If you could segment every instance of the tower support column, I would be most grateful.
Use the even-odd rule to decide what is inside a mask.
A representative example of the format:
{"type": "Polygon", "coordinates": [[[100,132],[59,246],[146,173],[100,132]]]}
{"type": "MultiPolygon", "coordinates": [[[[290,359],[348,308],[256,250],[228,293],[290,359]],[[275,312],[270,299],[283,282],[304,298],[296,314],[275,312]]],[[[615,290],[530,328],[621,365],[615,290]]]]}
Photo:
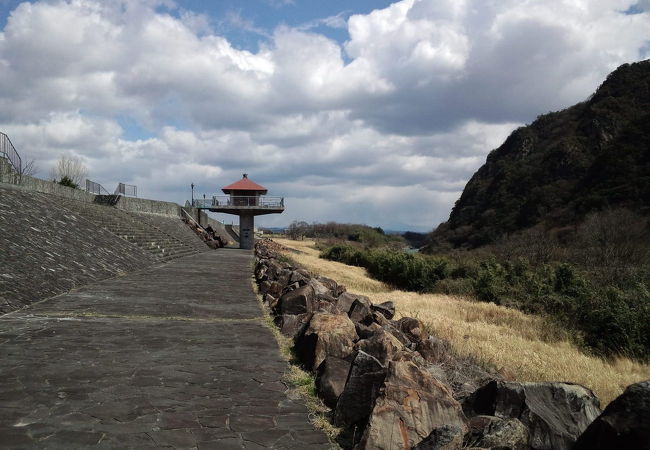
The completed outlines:
{"type": "Polygon", "coordinates": [[[240,225],[239,229],[240,243],[240,249],[252,249],[254,246],[254,215],[242,213],[240,216],[240,225]]]}

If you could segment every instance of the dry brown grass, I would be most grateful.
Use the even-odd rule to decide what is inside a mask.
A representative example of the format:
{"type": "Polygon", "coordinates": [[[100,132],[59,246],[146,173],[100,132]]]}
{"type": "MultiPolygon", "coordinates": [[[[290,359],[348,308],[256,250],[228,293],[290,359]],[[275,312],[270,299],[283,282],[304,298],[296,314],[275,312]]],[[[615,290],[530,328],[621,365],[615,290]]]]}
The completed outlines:
{"type": "Polygon", "coordinates": [[[488,303],[476,302],[461,298],[434,294],[422,294],[393,290],[383,283],[370,279],[364,269],[318,258],[319,250],[313,249],[314,241],[296,241],[277,239],[280,243],[299,252],[290,254],[291,258],[308,270],[334,279],[346,285],[349,291],[369,296],[376,302],[391,300],[395,302],[399,314],[416,317],[426,324],[435,335],[448,340],[457,354],[474,356],[483,363],[509,370],[519,381],[569,381],[584,385],[595,391],[600,398],[603,407],[621,393],[630,384],[650,378],[650,365],[642,364],[626,358],[619,358],[610,361],[584,354],[559,331],[539,317],[524,314],[516,310],[488,303]]]}

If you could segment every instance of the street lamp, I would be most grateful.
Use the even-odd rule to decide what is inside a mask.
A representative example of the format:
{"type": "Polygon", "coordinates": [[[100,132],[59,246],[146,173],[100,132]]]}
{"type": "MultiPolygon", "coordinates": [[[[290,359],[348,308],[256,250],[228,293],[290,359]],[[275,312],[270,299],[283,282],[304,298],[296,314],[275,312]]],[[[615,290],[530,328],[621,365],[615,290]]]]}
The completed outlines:
{"type": "Polygon", "coordinates": [[[191,203],[193,207],[194,205],[194,200],[193,193],[194,185],[195,184],[191,183],[191,203]]]}

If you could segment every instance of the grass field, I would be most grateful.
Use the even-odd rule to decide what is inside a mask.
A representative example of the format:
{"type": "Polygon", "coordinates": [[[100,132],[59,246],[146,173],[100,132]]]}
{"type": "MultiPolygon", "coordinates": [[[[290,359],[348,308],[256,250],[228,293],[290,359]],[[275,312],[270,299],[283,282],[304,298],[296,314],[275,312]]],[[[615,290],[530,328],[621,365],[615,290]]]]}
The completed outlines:
{"type": "Polygon", "coordinates": [[[567,339],[565,332],[552,326],[542,318],[524,314],[516,310],[491,304],[437,294],[420,294],[395,290],[384,284],[368,277],[365,269],[319,258],[313,240],[295,241],[284,239],[273,240],[293,250],[286,254],[311,272],[330,277],[345,285],[351,292],[369,296],[373,302],[392,300],[396,304],[398,315],[417,317],[437,336],[449,340],[455,352],[460,355],[472,355],[483,363],[506,369],[519,381],[569,381],[584,385],[594,390],[601,400],[603,407],[621,393],[629,384],[650,378],[650,366],[624,358],[606,360],[585,354],[567,339]]]}

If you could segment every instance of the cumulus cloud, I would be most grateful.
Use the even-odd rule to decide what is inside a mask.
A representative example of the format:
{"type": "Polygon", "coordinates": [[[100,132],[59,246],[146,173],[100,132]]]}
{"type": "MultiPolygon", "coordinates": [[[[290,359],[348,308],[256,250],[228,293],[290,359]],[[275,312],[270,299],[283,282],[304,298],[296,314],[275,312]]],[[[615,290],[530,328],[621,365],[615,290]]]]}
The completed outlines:
{"type": "Polygon", "coordinates": [[[505,0],[497,3],[474,0],[403,0],[369,14],[348,16],[347,12],[292,28],[281,25],[270,33],[258,28],[240,11],[218,19],[177,8],[172,2],[123,0],[58,0],[20,4],[10,15],[0,35],[0,129],[8,133],[21,152],[44,168],[62,152],[81,156],[90,167],[91,176],[101,183],[136,182],[143,196],[185,202],[192,181],[209,195],[248,171],[254,180],[287,197],[286,214],[263,217],[263,224],[285,224],[292,219],[358,221],[381,226],[427,230],[445,219],[468,178],[515,127],[547,111],[566,107],[587,97],[616,65],[640,59],[650,40],[650,12],[646,1],[603,0],[586,2],[505,0]],[[210,25],[225,21],[264,39],[256,53],[239,49],[210,25]],[[314,31],[320,26],[346,27],[350,38],[342,44],[314,31]],[[124,123],[136,124],[134,134],[124,123]]]}

